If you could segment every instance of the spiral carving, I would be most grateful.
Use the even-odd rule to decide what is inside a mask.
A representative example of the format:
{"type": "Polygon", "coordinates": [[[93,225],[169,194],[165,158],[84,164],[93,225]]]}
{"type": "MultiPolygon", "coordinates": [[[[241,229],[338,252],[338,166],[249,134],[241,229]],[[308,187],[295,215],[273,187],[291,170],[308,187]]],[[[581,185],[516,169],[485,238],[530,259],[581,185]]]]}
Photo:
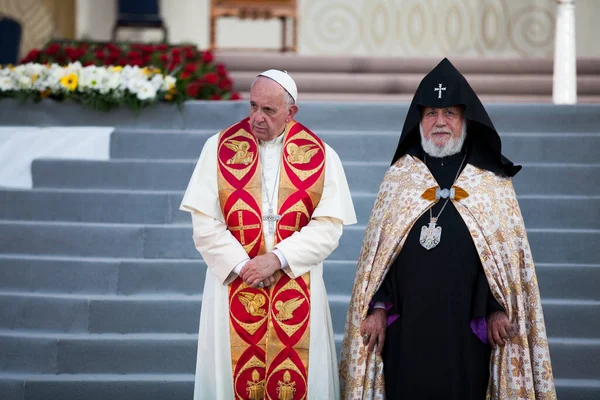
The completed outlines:
{"type": "Polygon", "coordinates": [[[545,55],[551,52],[553,44],[555,28],[555,22],[553,12],[547,9],[536,7],[525,7],[515,12],[512,17],[511,42],[514,48],[522,55],[526,56],[545,55]]]}
{"type": "Polygon", "coordinates": [[[308,51],[315,54],[347,53],[356,54],[384,54],[408,56],[477,55],[538,57],[552,55],[555,19],[555,1],[541,2],[537,0],[333,0],[304,0],[302,35],[308,51]]]}
{"type": "Polygon", "coordinates": [[[351,6],[342,1],[321,1],[312,3],[306,10],[307,12],[306,19],[311,24],[304,29],[305,35],[310,47],[321,53],[335,53],[352,52],[360,44],[361,34],[361,19],[355,9],[351,6]]]}

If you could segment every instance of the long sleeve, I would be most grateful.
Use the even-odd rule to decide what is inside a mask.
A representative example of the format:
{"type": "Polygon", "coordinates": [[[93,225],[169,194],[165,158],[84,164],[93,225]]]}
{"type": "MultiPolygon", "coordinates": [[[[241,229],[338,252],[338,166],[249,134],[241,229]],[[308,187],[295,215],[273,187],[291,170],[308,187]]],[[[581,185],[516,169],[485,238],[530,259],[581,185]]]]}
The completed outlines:
{"type": "Polygon", "coordinates": [[[314,267],[318,265],[334,251],[337,247],[343,230],[343,226],[341,221],[335,218],[320,217],[313,219],[299,231],[277,244],[275,248],[279,249],[288,261],[289,267],[282,269],[292,278],[296,278],[308,272],[314,267]]]}
{"type": "Polygon", "coordinates": [[[196,249],[199,251],[207,265],[222,284],[227,285],[237,277],[233,272],[234,268],[242,262],[248,259],[248,255],[241,244],[236,240],[228,229],[225,224],[203,213],[195,212],[192,213],[193,233],[193,238],[196,249]]]}

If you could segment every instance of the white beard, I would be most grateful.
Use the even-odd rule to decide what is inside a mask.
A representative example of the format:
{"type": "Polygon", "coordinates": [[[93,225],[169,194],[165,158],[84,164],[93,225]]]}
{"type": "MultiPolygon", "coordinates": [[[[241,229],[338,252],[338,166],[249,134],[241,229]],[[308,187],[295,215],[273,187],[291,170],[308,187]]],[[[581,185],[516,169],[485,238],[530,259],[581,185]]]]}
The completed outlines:
{"type": "Polygon", "coordinates": [[[460,152],[466,138],[467,124],[463,121],[461,128],[460,136],[456,138],[451,136],[448,142],[441,147],[435,144],[431,138],[427,139],[424,134],[422,124],[419,124],[419,127],[422,147],[425,153],[433,157],[440,158],[450,156],[460,152]]]}

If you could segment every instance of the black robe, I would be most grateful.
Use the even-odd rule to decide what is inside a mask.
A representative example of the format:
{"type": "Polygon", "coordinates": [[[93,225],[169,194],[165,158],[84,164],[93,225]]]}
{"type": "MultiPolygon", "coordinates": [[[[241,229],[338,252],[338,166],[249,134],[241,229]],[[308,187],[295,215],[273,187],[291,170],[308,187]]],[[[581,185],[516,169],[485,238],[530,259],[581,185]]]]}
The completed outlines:
{"type": "MultiPolygon", "coordinates": [[[[476,317],[484,317],[493,311],[502,309],[491,293],[478,255],[467,228],[453,204],[450,200],[436,223],[442,227],[441,243],[430,251],[423,248],[419,242],[421,227],[428,225],[430,217],[428,212],[421,216],[412,228],[400,253],[373,299],[374,302],[382,301],[393,305],[387,315],[400,314],[399,318],[388,326],[383,353],[384,372],[387,399],[409,399],[484,400],[489,376],[489,366],[491,347],[480,340],[470,328],[470,321],[476,317]]],[[[465,152],[442,159],[427,157],[425,162],[441,188],[451,188],[465,152]]],[[[438,214],[445,200],[441,199],[432,209],[434,217],[438,214]]],[[[423,159],[420,148],[415,155],[423,159]]]]}

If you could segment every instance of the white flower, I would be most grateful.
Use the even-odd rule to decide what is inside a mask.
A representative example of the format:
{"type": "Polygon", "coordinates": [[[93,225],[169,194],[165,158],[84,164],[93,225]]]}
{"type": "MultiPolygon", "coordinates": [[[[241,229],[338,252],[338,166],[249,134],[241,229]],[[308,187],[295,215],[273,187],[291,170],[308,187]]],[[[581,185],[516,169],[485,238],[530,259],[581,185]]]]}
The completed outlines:
{"type": "Polygon", "coordinates": [[[142,86],[147,82],[139,79],[131,79],[126,82],[126,89],[130,92],[134,94],[136,94],[140,91],[142,87],[142,86]]]}
{"type": "Polygon", "coordinates": [[[137,98],[142,101],[146,100],[153,99],[156,97],[157,92],[155,88],[152,84],[152,83],[148,81],[144,81],[140,86],[138,91],[137,94],[137,98]]]}
{"type": "Polygon", "coordinates": [[[0,91],[11,91],[16,89],[10,76],[0,76],[0,91]]]}
{"type": "Polygon", "coordinates": [[[174,87],[176,83],[176,78],[172,76],[168,75],[167,74],[164,78],[164,83],[162,89],[162,90],[167,91],[174,87]]]}
{"type": "Polygon", "coordinates": [[[82,70],[79,79],[79,83],[78,90],[81,92],[88,90],[96,90],[101,91],[102,87],[103,79],[107,72],[105,68],[99,68],[95,66],[88,66],[82,70]]]}

